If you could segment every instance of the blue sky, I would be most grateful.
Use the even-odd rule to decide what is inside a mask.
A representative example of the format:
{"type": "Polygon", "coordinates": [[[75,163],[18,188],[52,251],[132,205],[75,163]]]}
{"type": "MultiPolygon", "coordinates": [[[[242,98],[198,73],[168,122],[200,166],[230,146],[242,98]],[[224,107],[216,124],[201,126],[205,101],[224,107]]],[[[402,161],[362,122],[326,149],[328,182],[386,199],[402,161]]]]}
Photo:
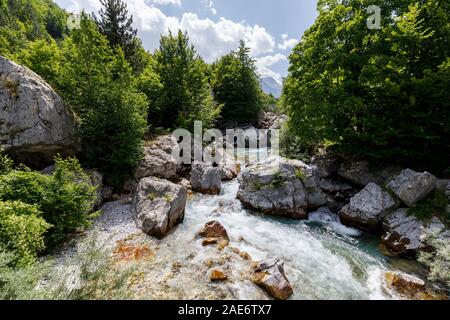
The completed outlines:
{"type": "MultiPolygon", "coordinates": [[[[170,30],[181,29],[187,31],[198,52],[206,61],[211,62],[226,53],[237,48],[239,40],[244,38],[251,49],[261,76],[271,76],[280,81],[287,73],[288,63],[287,59],[292,48],[299,40],[306,29],[310,27],[317,16],[316,7],[317,0],[126,0],[130,12],[134,17],[135,27],[137,28],[146,48],[151,51],[157,48],[160,34],[166,34],[170,30]]],[[[78,12],[82,10],[89,12],[97,11],[100,7],[100,0],[55,0],[59,5],[71,12],[78,12]]]]}

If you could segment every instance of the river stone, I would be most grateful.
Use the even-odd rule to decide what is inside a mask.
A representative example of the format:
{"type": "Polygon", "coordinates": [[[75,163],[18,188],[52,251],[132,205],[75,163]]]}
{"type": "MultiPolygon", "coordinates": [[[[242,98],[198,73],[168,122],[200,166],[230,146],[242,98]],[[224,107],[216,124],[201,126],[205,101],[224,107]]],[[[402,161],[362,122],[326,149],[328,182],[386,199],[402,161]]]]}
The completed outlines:
{"type": "Polygon", "coordinates": [[[201,237],[206,238],[220,238],[224,239],[228,241],[229,239],[228,233],[221,223],[217,221],[213,221],[206,223],[203,229],[199,231],[198,235],[201,237]]]}
{"type": "Polygon", "coordinates": [[[427,234],[434,234],[441,238],[446,238],[450,239],[450,233],[442,222],[434,216],[430,222],[421,221],[414,216],[408,214],[407,209],[401,208],[386,216],[383,222],[383,229],[385,232],[382,238],[383,242],[392,253],[399,254],[406,254],[420,250],[428,247],[424,240],[427,234]]]}
{"type": "Polygon", "coordinates": [[[229,278],[228,277],[224,271],[222,269],[218,268],[215,268],[211,270],[210,275],[210,280],[213,281],[225,281],[229,278]]]}
{"type": "Polygon", "coordinates": [[[234,179],[239,175],[240,171],[240,165],[235,161],[234,157],[229,154],[225,151],[224,150],[221,161],[219,164],[218,169],[220,173],[221,179],[225,181],[229,181],[234,179]]]}
{"type": "Polygon", "coordinates": [[[386,215],[394,210],[398,207],[398,203],[388,192],[384,191],[381,187],[374,183],[369,183],[362,191],[350,199],[350,203],[342,208],[339,213],[340,218],[343,224],[359,228],[365,230],[372,230],[377,228],[379,224],[386,215]]]}
{"type": "Polygon", "coordinates": [[[356,184],[361,186],[365,186],[370,183],[375,183],[380,185],[384,185],[388,180],[396,176],[401,172],[401,168],[396,166],[385,166],[381,168],[377,168],[371,167],[367,161],[349,162],[347,161],[342,164],[338,170],[337,173],[340,177],[344,178],[356,184]]]}
{"type": "Polygon", "coordinates": [[[187,190],[180,186],[166,180],[162,180],[154,177],[148,177],[140,180],[137,190],[133,199],[132,206],[138,228],[149,235],[157,237],[165,237],[174,226],[183,221],[187,199],[187,190]]]}
{"type": "Polygon", "coordinates": [[[174,179],[177,175],[177,163],[176,159],[172,157],[172,151],[178,149],[178,145],[174,137],[170,135],[157,137],[155,141],[149,142],[149,145],[144,147],[144,158],[139,165],[135,174],[136,179],[140,179],[145,177],[154,176],[166,179],[174,179]]]}
{"type": "Polygon", "coordinates": [[[222,181],[219,169],[209,164],[200,162],[194,162],[192,166],[191,176],[191,180],[192,190],[200,193],[207,194],[215,195],[220,193],[222,181]]]}
{"type": "Polygon", "coordinates": [[[0,143],[14,159],[21,163],[41,168],[53,162],[54,156],[58,153],[64,157],[75,154],[79,148],[75,135],[75,126],[74,117],[58,94],[41,78],[30,70],[0,56],[0,143]]]}
{"type": "Polygon", "coordinates": [[[272,157],[262,162],[248,167],[244,170],[239,178],[239,189],[237,197],[246,207],[270,214],[284,216],[299,219],[306,219],[308,210],[317,208],[325,204],[327,200],[325,195],[320,188],[319,175],[316,167],[309,166],[300,161],[294,160],[289,160],[279,157],[272,157]]]}
{"type": "Polygon", "coordinates": [[[394,290],[404,296],[411,299],[415,297],[420,293],[426,290],[425,283],[422,279],[402,272],[396,272],[390,271],[385,273],[385,278],[387,287],[394,290]]]}
{"type": "Polygon", "coordinates": [[[436,185],[437,178],[427,172],[419,173],[409,169],[406,169],[399,175],[386,186],[407,205],[411,207],[421,200],[423,200],[429,193],[435,189],[436,185]]]}
{"type": "Polygon", "coordinates": [[[259,286],[269,293],[273,298],[280,300],[285,300],[289,298],[293,293],[293,289],[285,275],[284,268],[284,262],[277,258],[273,258],[257,262],[256,264],[252,281],[259,286]]]}

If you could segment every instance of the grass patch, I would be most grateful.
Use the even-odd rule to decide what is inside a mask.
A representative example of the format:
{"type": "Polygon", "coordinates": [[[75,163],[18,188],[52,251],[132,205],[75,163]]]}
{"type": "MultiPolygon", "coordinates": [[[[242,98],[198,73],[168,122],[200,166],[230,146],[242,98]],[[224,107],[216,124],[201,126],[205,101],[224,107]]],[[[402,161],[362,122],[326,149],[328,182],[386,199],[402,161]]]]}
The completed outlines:
{"type": "Polygon", "coordinates": [[[257,181],[255,182],[253,182],[252,187],[255,190],[260,191],[264,186],[263,184],[257,181]]]}
{"type": "Polygon", "coordinates": [[[298,179],[303,182],[306,178],[305,174],[301,169],[297,168],[295,170],[295,175],[297,178],[298,179]]]}
{"type": "Polygon", "coordinates": [[[407,209],[408,214],[416,217],[420,220],[430,220],[434,216],[441,218],[448,226],[450,223],[450,215],[447,211],[447,207],[449,202],[443,190],[434,190],[428,197],[421,201],[414,207],[407,209]]]}
{"type": "Polygon", "coordinates": [[[280,188],[282,185],[284,181],[283,177],[282,176],[281,172],[277,172],[276,174],[275,172],[274,178],[270,184],[271,188],[276,189],[280,188]]]}

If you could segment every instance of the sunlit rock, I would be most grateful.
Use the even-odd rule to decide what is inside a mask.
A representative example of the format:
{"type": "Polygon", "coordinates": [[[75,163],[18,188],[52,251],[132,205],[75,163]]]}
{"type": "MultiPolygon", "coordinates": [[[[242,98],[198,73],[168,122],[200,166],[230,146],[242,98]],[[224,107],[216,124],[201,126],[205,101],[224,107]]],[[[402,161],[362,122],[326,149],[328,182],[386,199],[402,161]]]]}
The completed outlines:
{"type": "Polygon", "coordinates": [[[184,188],[171,182],[153,177],[149,177],[140,180],[132,205],[138,228],[150,235],[158,237],[164,237],[174,226],[183,221],[187,199],[187,190],[184,188]]]}
{"type": "Polygon", "coordinates": [[[436,186],[437,178],[427,172],[421,173],[408,169],[406,169],[399,175],[391,181],[389,183],[387,186],[393,193],[407,205],[411,207],[421,200],[425,198],[436,186]]]}
{"type": "Polygon", "coordinates": [[[369,183],[362,191],[350,199],[350,203],[341,209],[339,216],[343,224],[356,227],[365,230],[372,230],[377,228],[384,217],[398,207],[398,203],[388,192],[383,190],[381,187],[374,183],[369,183]]]}
{"type": "Polygon", "coordinates": [[[253,282],[262,288],[270,294],[274,298],[280,300],[285,300],[289,298],[293,293],[293,289],[291,285],[285,275],[284,270],[284,262],[279,259],[274,258],[258,262],[255,267],[255,273],[252,278],[253,282]]]}
{"type": "Polygon", "coordinates": [[[269,214],[284,216],[299,219],[306,219],[308,215],[308,210],[320,207],[327,202],[326,196],[320,188],[319,175],[316,167],[309,166],[300,161],[286,159],[278,157],[272,157],[263,162],[250,166],[244,170],[239,178],[240,187],[237,196],[244,206],[269,214]]]}

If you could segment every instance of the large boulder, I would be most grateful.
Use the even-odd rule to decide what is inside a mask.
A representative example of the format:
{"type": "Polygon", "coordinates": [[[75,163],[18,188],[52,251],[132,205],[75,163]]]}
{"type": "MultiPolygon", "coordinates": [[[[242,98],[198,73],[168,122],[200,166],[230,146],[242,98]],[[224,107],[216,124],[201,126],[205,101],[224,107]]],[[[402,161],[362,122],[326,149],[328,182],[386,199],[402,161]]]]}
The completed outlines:
{"type": "Polygon", "coordinates": [[[192,190],[201,193],[215,195],[220,193],[221,189],[222,181],[220,172],[218,168],[206,163],[200,162],[194,162],[192,166],[191,176],[190,183],[191,181],[192,190]]]}
{"type": "Polygon", "coordinates": [[[375,183],[380,185],[384,185],[388,180],[396,176],[401,172],[401,168],[396,166],[371,167],[368,162],[364,161],[359,161],[355,162],[351,161],[343,162],[337,172],[338,175],[356,184],[361,186],[365,186],[370,183],[375,183]]]}
{"type": "Polygon", "coordinates": [[[316,167],[309,166],[300,161],[294,160],[289,160],[279,157],[271,157],[265,161],[248,167],[244,170],[239,178],[240,185],[237,197],[246,207],[260,211],[269,214],[279,215],[299,219],[306,219],[308,215],[308,210],[318,208],[327,202],[326,197],[320,188],[319,176],[316,167]]]}
{"type": "Polygon", "coordinates": [[[187,190],[180,186],[166,180],[162,180],[154,177],[148,177],[140,180],[137,190],[133,199],[132,207],[138,228],[151,236],[160,237],[166,236],[171,229],[179,223],[183,221],[187,199],[187,190]]]}
{"type": "Polygon", "coordinates": [[[14,158],[19,162],[42,168],[52,162],[55,155],[59,153],[63,156],[67,156],[75,154],[79,147],[75,135],[75,126],[74,117],[61,98],[44,80],[30,70],[0,56],[0,143],[8,152],[14,158]]]}
{"type": "Polygon", "coordinates": [[[172,151],[177,149],[178,145],[176,139],[170,135],[161,136],[150,142],[144,148],[144,158],[139,165],[135,174],[136,179],[140,179],[145,177],[154,176],[166,179],[174,179],[177,175],[177,161],[172,156],[172,151]]]}
{"type": "Polygon", "coordinates": [[[285,275],[284,268],[284,262],[276,258],[272,258],[256,263],[255,268],[255,273],[252,278],[253,282],[265,290],[274,298],[280,300],[285,300],[289,298],[293,293],[293,289],[285,275]]]}
{"type": "Polygon", "coordinates": [[[436,235],[440,237],[445,237],[450,239],[450,233],[442,222],[438,218],[434,217],[429,221],[424,221],[420,220],[414,216],[408,214],[407,209],[401,208],[386,216],[383,221],[383,229],[385,232],[382,238],[383,243],[386,245],[390,252],[397,254],[409,254],[428,247],[425,240],[426,236],[430,234],[436,235]]]}
{"type": "Polygon", "coordinates": [[[339,213],[340,218],[343,224],[359,228],[363,230],[372,230],[377,228],[384,217],[398,207],[398,202],[388,192],[384,191],[381,187],[374,183],[369,183],[362,191],[350,199],[350,203],[342,208],[339,213]]]}
{"type": "Polygon", "coordinates": [[[223,152],[220,163],[219,162],[218,169],[222,180],[227,181],[235,179],[239,174],[240,172],[240,166],[236,160],[230,154],[225,151],[223,151],[223,152]]]}
{"type": "Polygon", "coordinates": [[[408,169],[406,169],[399,175],[388,183],[387,187],[399,198],[407,205],[411,207],[421,200],[423,200],[430,192],[434,190],[436,186],[437,178],[427,172],[421,173],[408,169]]]}

